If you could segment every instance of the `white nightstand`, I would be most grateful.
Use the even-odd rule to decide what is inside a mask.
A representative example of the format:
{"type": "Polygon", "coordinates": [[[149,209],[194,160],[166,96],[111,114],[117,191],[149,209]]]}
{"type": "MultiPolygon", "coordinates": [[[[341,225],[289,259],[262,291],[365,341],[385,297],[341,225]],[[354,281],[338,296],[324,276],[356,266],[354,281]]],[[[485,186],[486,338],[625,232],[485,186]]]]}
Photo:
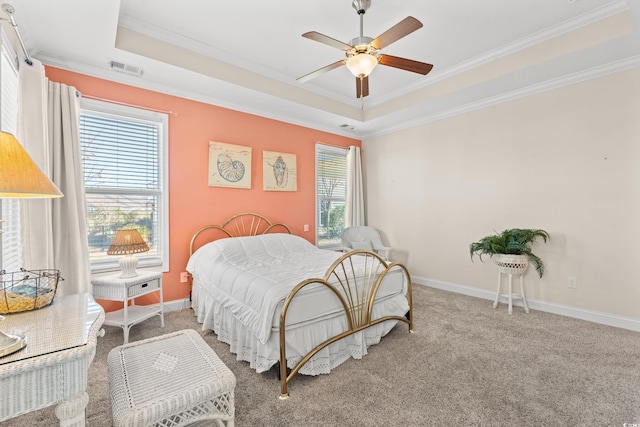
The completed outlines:
{"type": "Polygon", "coordinates": [[[123,328],[124,336],[124,344],[128,343],[129,333],[130,328],[134,325],[156,315],[160,316],[162,328],[164,325],[163,300],[162,287],[162,273],[156,272],[138,272],[138,276],[124,279],[119,278],[120,272],[116,274],[92,279],[93,296],[97,299],[124,301],[124,308],[113,312],[106,313],[104,325],[118,326],[123,328]],[[160,302],[159,306],[141,306],[135,305],[135,298],[159,290],[160,302]]]}

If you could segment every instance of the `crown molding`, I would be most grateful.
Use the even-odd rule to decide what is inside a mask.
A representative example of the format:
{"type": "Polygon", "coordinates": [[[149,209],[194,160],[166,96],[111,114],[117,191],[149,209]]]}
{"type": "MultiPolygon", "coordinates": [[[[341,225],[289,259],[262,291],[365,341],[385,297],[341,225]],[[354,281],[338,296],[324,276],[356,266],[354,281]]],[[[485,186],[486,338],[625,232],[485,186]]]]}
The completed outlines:
{"type": "MultiPolygon", "coordinates": [[[[498,48],[486,52],[457,65],[446,69],[440,72],[436,71],[427,79],[394,91],[377,96],[368,104],[368,108],[377,106],[463,73],[467,72],[500,58],[508,56],[528,48],[597,22],[630,9],[628,0],[614,0],[578,16],[542,30],[498,48]]],[[[119,26],[148,36],[230,64],[259,73],[267,77],[290,85],[290,77],[278,71],[239,57],[227,51],[145,22],[128,15],[122,15],[119,20],[119,26]]],[[[355,105],[353,99],[347,96],[328,92],[317,89],[310,85],[307,90],[349,105],[355,105]]]]}
{"type": "Polygon", "coordinates": [[[511,55],[528,48],[600,21],[631,9],[627,0],[615,0],[576,17],[509,43],[503,46],[486,52],[457,65],[441,71],[436,71],[428,79],[387,94],[378,96],[369,107],[373,107],[414,92],[420,89],[430,86],[459,74],[465,73],[503,57],[511,55]]]}
{"type": "MultiPolygon", "coordinates": [[[[119,20],[119,27],[136,32],[157,40],[174,45],[198,54],[260,74],[265,77],[272,79],[285,84],[291,85],[291,77],[279,71],[255,62],[240,57],[230,52],[199,41],[160,27],[150,24],[128,15],[122,15],[119,20]]],[[[353,99],[345,95],[329,92],[314,88],[313,86],[307,86],[306,90],[351,106],[357,107],[357,102],[353,99]]]]}
{"type": "Polygon", "coordinates": [[[152,84],[137,77],[128,76],[124,74],[115,76],[116,72],[79,63],[70,63],[66,61],[60,61],[58,57],[41,54],[34,56],[45,65],[55,67],[144,89],[154,91],[210,104],[233,110],[281,121],[325,132],[363,139],[382,136],[481,109],[589,80],[632,69],[640,66],[640,55],[634,56],[535,84],[502,94],[486,98],[433,114],[424,116],[419,119],[405,121],[396,126],[386,127],[384,131],[362,132],[347,132],[338,127],[324,126],[309,121],[299,120],[293,120],[285,114],[276,114],[271,110],[252,108],[223,99],[186,91],[178,91],[174,88],[158,84],[152,84]]]}
{"type": "Polygon", "coordinates": [[[366,133],[362,138],[368,138],[381,136],[459,115],[511,101],[582,82],[629,70],[640,66],[640,55],[635,55],[627,58],[548,80],[531,85],[515,90],[466,104],[413,120],[404,121],[401,125],[390,127],[381,132],[366,133]]]}
{"type": "Polygon", "coordinates": [[[178,90],[174,87],[162,84],[152,83],[142,78],[99,67],[89,66],[83,63],[72,61],[41,52],[33,56],[44,65],[61,69],[142,89],[156,92],[200,102],[231,110],[275,120],[320,131],[357,139],[361,137],[355,133],[340,128],[339,124],[346,120],[351,121],[354,120],[336,115],[336,126],[324,125],[311,121],[293,118],[286,113],[277,113],[271,109],[251,107],[245,103],[237,103],[226,99],[186,90],[178,90]]]}

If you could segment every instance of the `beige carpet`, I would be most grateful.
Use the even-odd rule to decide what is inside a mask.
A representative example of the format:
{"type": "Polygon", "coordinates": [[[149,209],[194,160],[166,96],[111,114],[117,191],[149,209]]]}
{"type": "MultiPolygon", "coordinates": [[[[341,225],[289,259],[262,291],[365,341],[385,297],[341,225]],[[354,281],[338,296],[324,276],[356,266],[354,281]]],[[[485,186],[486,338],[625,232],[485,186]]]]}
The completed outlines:
{"type": "MultiPolygon", "coordinates": [[[[200,333],[237,377],[236,398],[236,426],[586,426],[622,426],[640,422],[640,334],[632,332],[532,310],[527,316],[518,306],[510,317],[504,304],[494,311],[488,301],[417,286],[414,290],[416,333],[409,335],[405,325],[399,325],[360,361],[350,360],[329,374],[317,377],[298,376],[290,385],[291,398],[287,401],[279,401],[279,384],[272,373],[257,374],[244,362],[238,362],[225,344],[219,343],[211,332],[200,333]]],[[[109,349],[122,343],[122,330],[106,326],[106,337],[99,339],[97,355],[90,369],[89,402],[86,418],[90,427],[111,426],[106,360],[109,349]]],[[[190,310],[167,313],[165,328],[160,328],[158,317],[133,327],[131,341],[186,328],[200,330],[190,310]]],[[[0,423],[0,427],[53,426],[56,420],[52,407],[0,423]]]]}

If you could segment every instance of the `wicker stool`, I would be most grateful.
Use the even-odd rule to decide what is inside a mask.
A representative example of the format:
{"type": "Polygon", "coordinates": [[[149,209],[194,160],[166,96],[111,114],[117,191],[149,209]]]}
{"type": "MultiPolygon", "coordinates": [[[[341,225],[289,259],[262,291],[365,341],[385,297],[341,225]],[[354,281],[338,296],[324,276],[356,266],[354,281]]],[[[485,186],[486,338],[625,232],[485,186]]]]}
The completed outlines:
{"type": "Polygon", "coordinates": [[[113,423],[115,427],[125,426],[136,427],[148,426],[169,427],[183,426],[204,420],[216,420],[219,425],[234,426],[234,391],[236,380],[233,374],[194,330],[181,331],[127,344],[112,349],[108,356],[109,381],[112,406],[113,423]]]}

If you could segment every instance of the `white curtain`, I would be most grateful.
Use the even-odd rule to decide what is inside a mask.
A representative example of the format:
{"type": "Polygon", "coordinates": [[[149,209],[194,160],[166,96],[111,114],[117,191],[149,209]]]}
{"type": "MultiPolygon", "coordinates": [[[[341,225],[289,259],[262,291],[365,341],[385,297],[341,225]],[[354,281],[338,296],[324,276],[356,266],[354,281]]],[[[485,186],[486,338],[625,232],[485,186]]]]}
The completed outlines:
{"type": "Polygon", "coordinates": [[[79,118],[79,100],[76,89],[63,84],[48,81],[44,74],[44,67],[35,59],[33,66],[22,65],[20,71],[21,93],[20,125],[23,142],[28,152],[64,194],[63,198],[51,200],[31,200],[23,202],[23,233],[25,240],[25,267],[29,269],[54,268],[59,269],[64,280],[58,284],[58,295],[90,292],[90,270],[86,222],[84,187],[78,122],[79,118]]]}
{"type": "Polygon", "coordinates": [[[347,168],[347,178],[345,216],[345,227],[358,226],[365,225],[363,179],[361,161],[361,151],[359,147],[355,146],[350,146],[348,150],[346,158],[347,168]]]}
{"type": "MultiPolygon", "coordinates": [[[[28,66],[25,62],[20,62],[19,73],[19,89],[18,138],[27,152],[44,173],[51,179],[52,163],[49,144],[46,143],[47,127],[46,102],[47,98],[47,80],[44,74],[44,69],[40,62],[34,60],[32,66],[28,66]]],[[[21,218],[24,253],[24,267],[28,269],[36,269],[55,268],[53,245],[52,212],[52,201],[47,199],[36,199],[32,200],[21,200],[21,218]]]]}

